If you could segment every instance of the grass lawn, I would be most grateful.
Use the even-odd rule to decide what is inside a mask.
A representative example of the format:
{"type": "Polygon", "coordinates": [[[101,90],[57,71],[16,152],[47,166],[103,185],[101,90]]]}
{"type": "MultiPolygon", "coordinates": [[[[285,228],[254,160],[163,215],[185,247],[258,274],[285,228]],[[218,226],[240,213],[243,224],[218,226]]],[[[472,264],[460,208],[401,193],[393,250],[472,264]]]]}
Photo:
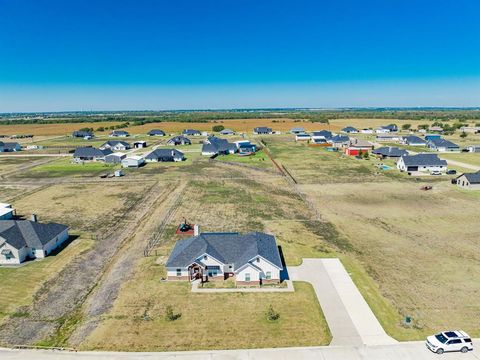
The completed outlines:
{"type": "Polygon", "coordinates": [[[22,174],[21,177],[37,178],[40,177],[47,177],[51,178],[56,177],[90,177],[99,175],[105,173],[110,173],[121,166],[117,165],[108,165],[102,162],[97,162],[73,163],[71,157],[65,157],[46,164],[37,166],[22,174]]]}
{"type": "Polygon", "coordinates": [[[294,284],[296,292],[290,293],[191,293],[189,283],[181,282],[160,282],[160,278],[165,275],[164,267],[153,263],[153,259],[143,260],[134,278],[125,283],[121,293],[109,315],[82,345],[82,349],[91,350],[98,349],[124,351],[153,351],[248,348],[326,345],[331,339],[327,325],[313,289],[309,284],[298,282],[294,284]],[[165,310],[168,305],[173,306],[174,312],[181,315],[179,319],[172,321],[165,320],[165,310]],[[280,315],[280,319],[273,322],[267,320],[265,314],[270,304],[280,315]]]}
{"type": "Polygon", "coordinates": [[[81,253],[87,250],[93,245],[93,241],[85,234],[83,234],[65,247],[63,250],[42,260],[29,262],[20,267],[0,267],[0,282],[2,285],[0,295],[0,323],[7,315],[20,316],[29,316],[18,309],[19,307],[27,305],[31,302],[36,291],[40,288],[44,281],[54,274],[58,273],[67,264],[81,253]]]}
{"type": "Polygon", "coordinates": [[[0,173],[5,172],[12,170],[21,165],[27,164],[27,163],[44,159],[44,157],[22,157],[24,156],[18,157],[4,157],[0,156],[0,173]]]}
{"type": "MultiPolygon", "coordinates": [[[[452,160],[461,162],[467,164],[478,166],[480,166],[480,153],[442,153],[440,156],[448,161],[448,160],[452,160]]],[[[469,170],[470,173],[474,170],[469,170]]]]}
{"type": "Polygon", "coordinates": [[[254,167],[265,168],[272,168],[272,163],[269,158],[264,152],[265,151],[261,150],[250,156],[239,156],[238,154],[234,154],[218,156],[215,160],[221,161],[236,162],[254,167]]]}

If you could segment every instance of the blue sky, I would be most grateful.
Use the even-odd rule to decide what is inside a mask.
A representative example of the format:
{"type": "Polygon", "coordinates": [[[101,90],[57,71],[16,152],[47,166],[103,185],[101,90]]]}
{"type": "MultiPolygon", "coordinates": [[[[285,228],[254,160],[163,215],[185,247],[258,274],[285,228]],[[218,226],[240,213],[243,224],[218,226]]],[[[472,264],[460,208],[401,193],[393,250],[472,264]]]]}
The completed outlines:
{"type": "Polygon", "coordinates": [[[107,0],[0,0],[0,111],[34,111],[199,108],[398,106],[480,106],[480,28],[478,21],[480,2],[473,0],[441,0],[337,1],[231,0],[213,1],[107,0]]]}

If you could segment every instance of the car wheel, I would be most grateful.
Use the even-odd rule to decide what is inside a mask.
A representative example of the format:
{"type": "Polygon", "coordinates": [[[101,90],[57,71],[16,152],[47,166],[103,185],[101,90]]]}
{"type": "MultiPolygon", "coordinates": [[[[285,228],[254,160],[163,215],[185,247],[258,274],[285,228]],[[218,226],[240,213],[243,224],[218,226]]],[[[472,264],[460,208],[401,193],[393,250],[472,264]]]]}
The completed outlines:
{"type": "Polygon", "coordinates": [[[462,347],[461,350],[462,353],[467,353],[468,352],[468,348],[466,347],[462,347]]]}
{"type": "Polygon", "coordinates": [[[444,353],[444,349],[440,348],[436,350],[436,353],[439,354],[443,354],[444,353]]]}

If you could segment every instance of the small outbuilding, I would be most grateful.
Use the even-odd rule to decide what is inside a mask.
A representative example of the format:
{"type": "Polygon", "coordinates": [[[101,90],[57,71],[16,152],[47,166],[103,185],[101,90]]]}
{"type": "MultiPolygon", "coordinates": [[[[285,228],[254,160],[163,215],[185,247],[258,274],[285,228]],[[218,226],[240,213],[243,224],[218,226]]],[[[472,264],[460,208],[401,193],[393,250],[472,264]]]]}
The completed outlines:
{"type": "Polygon", "coordinates": [[[121,163],[123,168],[138,168],[144,165],[145,164],[145,160],[143,157],[135,155],[131,155],[123,159],[121,163]]]}
{"type": "Polygon", "coordinates": [[[136,148],[146,148],[147,146],[147,142],[145,141],[137,141],[133,143],[135,149],[136,148]]]}
{"type": "Polygon", "coordinates": [[[105,156],[105,163],[110,164],[120,164],[125,157],[126,159],[126,154],[118,152],[116,152],[105,156]]]}

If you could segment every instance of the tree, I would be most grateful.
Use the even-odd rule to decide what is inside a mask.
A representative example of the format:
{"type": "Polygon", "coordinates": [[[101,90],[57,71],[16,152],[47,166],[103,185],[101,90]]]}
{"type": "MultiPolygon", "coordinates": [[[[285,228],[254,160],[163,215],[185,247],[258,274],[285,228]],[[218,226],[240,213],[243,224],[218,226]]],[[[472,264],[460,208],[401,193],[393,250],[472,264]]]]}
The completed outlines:
{"type": "Polygon", "coordinates": [[[402,130],[409,130],[411,128],[411,124],[407,124],[409,123],[405,124],[402,124],[402,130]]]}
{"type": "Polygon", "coordinates": [[[272,305],[269,305],[269,306],[266,313],[267,320],[272,321],[276,321],[280,318],[280,314],[274,310],[274,309],[272,305]]]}
{"type": "Polygon", "coordinates": [[[363,155],[363,158],[366,160],[370,159],[369,158],[369,154],[367,150],[363,155]]]}
{"type": "Polygon", "coordinates": [[[215,132],[219,132],[225,129],[226,128],[222,125],[216,125],[212,127],[212,130],[215,132]]]}
{"type": "Polygon", "coordinates": [[[469,135],[465,132],[462,132],[460,135],[461,138],[465,138],[469,135]]]}
{"type": "Polygon", "coordinates": [[[98,132],[102,132],[105,131],[105,128],[103,127],[99,127],[95,130],[98,132]]]}

